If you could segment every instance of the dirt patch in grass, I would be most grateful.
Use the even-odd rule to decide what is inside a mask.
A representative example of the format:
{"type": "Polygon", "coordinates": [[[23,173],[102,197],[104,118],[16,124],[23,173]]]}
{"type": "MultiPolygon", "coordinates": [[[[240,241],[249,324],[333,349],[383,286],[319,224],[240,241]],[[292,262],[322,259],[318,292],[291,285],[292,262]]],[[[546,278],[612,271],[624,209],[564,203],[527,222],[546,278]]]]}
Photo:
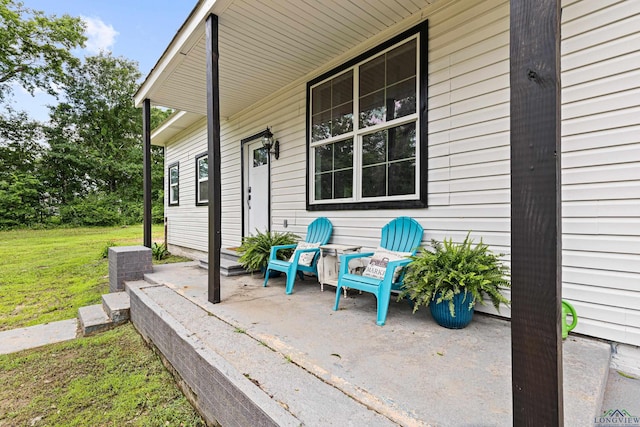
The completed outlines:
{"type": "Polygon", "coordinates": [[[124,425],[147,426],[204,426],[205,424],[176,386],[174,381],[159,359],[144,343],[130,323],[99,335],[13,354],[0,356],[0,426],[119,426],[124,425]]]}

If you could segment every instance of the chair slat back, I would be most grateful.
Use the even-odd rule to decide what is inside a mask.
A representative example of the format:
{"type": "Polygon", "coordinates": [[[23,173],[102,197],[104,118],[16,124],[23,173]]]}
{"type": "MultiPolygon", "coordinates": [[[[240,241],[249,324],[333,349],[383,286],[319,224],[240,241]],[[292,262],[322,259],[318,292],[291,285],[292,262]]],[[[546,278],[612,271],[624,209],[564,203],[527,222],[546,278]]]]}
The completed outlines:
{"type": "Polygon", "coordinates": [[[331,236],[333,226],[329,219],[325,217],[319,217],[312,222],[308,227],[306,236],[305,241],[309,243],[319,243],[322,245],[327,244],[331,236]]]}
{"type": "Polygon", "coordinates": [[[382,232],[380,246],[391,251],[404,252],[410,252],[415,254],[422,240],[423,232],[423,228],[415,219],[408,217],[399,217],[394,219],[384,226],[382,232]]]}

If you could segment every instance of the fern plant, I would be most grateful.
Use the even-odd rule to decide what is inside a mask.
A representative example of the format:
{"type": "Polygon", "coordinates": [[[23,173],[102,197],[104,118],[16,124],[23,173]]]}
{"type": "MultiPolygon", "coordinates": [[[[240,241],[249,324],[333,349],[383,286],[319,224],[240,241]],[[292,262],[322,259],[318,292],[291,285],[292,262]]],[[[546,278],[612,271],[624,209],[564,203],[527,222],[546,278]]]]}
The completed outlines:
{"type": "Polygon", "coordinates": [[[154,242],[151,247],[152,253],[152,257],[157,260],[161,260],[165,258],[165,257],[169,255],[169,252],[165,243],[159,244],[156,242],[154,242]]]}
{"type": "MultiPolygon", "coordinates": [[[[266,269],[269,259],[271,246],[296,244],[299,238],[298,236],[290,232],[284,233],[267,231],[262,233],[257,229],[255,235],[247,236],[243,238],[242,243],[238,250],[241,255],[238,261],[244,268],[250,271],[261,270],[266,269]]],[[[283,260],[288,260],[295,248],[278,251],[277,258],[283,260]]]]}
{"type": "Polygon", "coordinates": [[[455,317],[453,297],[458,294],[464,294],[464,302],[468,303],[469,311],[479,302],[484,305],[484,295],[488,296],[496,310],[500,310],[500,304],[509,305],[510,301],[500,292],[510,287],[508,267],[501,262],[499,256],[491,252],[488,246],[481,241],[474,246],[469,233],[461,244],[453,243],[452,239],[439,242],[435,240],[431,241],[432,251],[423,248],[412,258],[412,262],[408,266],[399,298],[409,297],[414,303],[414,312],[421,306],[428,306],[432,302],[437,303],[448,302],[450,314],[455,317]]]}

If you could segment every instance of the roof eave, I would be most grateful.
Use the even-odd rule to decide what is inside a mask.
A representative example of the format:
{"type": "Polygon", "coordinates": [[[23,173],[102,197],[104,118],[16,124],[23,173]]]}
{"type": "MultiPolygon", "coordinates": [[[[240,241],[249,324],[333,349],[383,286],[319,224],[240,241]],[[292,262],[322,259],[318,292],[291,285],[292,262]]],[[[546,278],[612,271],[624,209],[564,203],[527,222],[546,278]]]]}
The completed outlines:
{"type": "Polygon", "coordinates": [[[203,23],[209,14],[214,13],[221,14],[234,0],[199,0],[185,21],[174,36],[169,44],[155,65],[149,73],[134,95],[135,106],[140,108],[144,99],[149,99],[153,102],[153,88],[160,84],[170,76],[172,71],[177,67],[202,36],[204,32],[204,27],[203,23]]]}

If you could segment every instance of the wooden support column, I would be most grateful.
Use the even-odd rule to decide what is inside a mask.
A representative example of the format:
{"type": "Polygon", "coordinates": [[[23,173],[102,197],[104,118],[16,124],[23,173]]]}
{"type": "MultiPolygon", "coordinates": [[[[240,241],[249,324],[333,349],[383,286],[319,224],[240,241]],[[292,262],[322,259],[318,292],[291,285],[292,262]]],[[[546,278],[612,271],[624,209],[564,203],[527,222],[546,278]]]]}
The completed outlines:
{"type": "Polygon", "coordinates": [[[219,71],[218,62],[219,58],[218,43],[218,17],[211,13],[206,21],[207,71],[207,114],[209,182],[208,187],[208,302],[219,303],[221,299],[220,294],[220,261],[221,239],[221,172],[220,149],[220,121],[219,98],[219,71]]]}
{"type": "Polygon", "coordinates": [[[143,128],[143,245],[151,249],[152,243],[152,233],[151,229],[152,219],[151,170],[151,111],[150,100],[146,98],[143,102],[142,109],[143,118],[142,122],[143,128]]]}
{"type": "Polygon", "coordinates": [[[562,344],[560,323],[562,290],[561,264],[561,201],[560,126],[561,122],[560,71],[560,0],[511,0],[510,23],[511,147],[511,194],[512,354],[513,426],[563,426],[563,387],[562,344]]]}

